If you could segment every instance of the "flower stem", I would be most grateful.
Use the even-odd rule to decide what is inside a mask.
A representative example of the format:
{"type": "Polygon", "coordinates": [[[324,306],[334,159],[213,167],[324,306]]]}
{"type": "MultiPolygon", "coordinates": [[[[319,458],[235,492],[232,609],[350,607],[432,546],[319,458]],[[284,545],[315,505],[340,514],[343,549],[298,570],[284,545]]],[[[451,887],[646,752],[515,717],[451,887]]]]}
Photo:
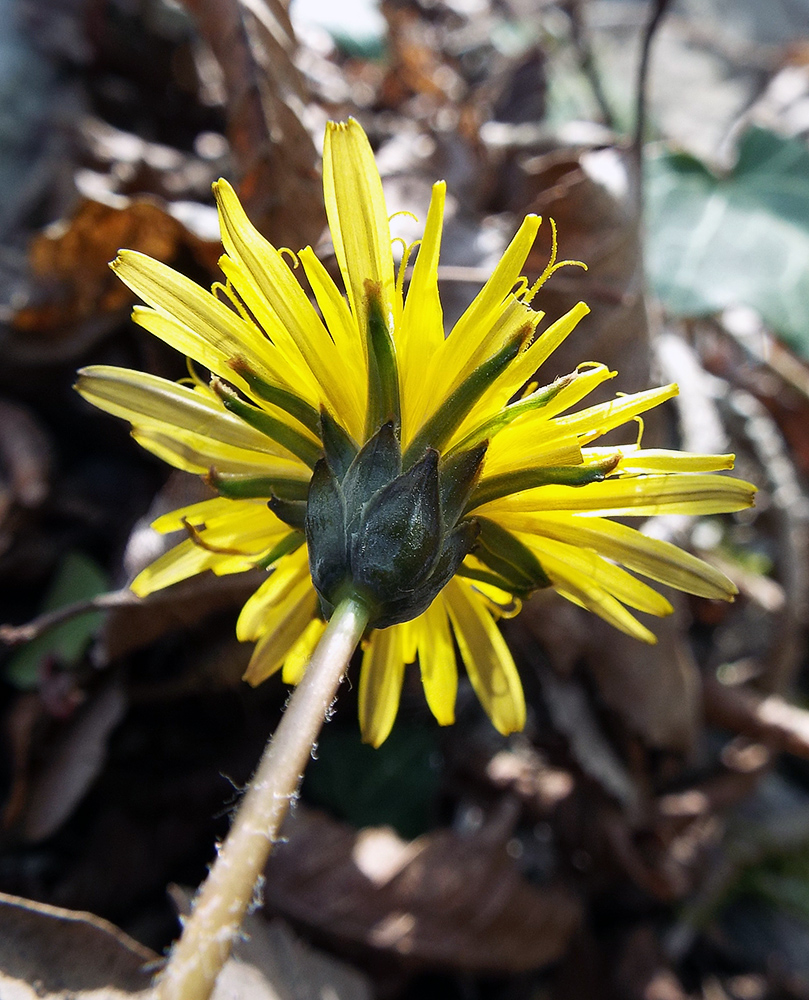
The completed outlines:
{"type": "Polygon", "coordinates": [[[284,715],[268,743],[258,767],[238,809],[229,833],[195,900],[193,909],[158,981],[156,1000],[208,1000],[220,971],[228,957],[282,823],[297,792],[305,768],[350,659],[367,624],[370,612],[358,598],[351,596],[339,603],[314,653],[302,681],[293,692],[284,715]]]}

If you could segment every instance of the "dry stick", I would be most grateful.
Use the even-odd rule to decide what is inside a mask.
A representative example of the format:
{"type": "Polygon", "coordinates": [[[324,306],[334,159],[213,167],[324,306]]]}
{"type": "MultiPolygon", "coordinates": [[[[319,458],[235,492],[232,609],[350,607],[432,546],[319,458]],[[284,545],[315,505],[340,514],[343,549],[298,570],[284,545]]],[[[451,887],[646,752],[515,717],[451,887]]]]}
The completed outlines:
{"type": "Polygon", "coordinates": [[[647,96],[647,83],[652,41],[671,0],[653,0],[651,17],[644,32],[636,89],[636,105],[635,130],[632,145],[632,156],[636,170],[636,187],[639,215],[643,205],[643,151],[646,122],[647,96]]]}
{"type": "Polygon", "coordinates": [[[57,626],[87,612],[141,604],[140,599],[133,594],[129,588],[122,589],[101,594],[89,599],[81,600],[51,611],[45,612],[24,625],[0,625],[0,642],[11,646],[29,642],[57,626]]]}
{"type": "Polygon", "coordinates": [[[235,817],[229,833],[195,901],[192,911],[157,983],[157,1000],[208,1000],[220,970],[227,959],[283,821],[297,792],[303,773],[352,654],[368,622],[369,613],[362,602],[351,596],[338,605],[301,681],[290,698],[286,712],[270,740],[235,817]]]}
{"type": "Polygon", "coordinates": [[[591,44],[589,31],[584,18],[584,0],[574,0],[570,8],[571,39],[578,58],[580,67],[590,86],[600,112],[603,124],[610,129],[615,129],[615,118],[604,90],[595,60],[591,44]]]}

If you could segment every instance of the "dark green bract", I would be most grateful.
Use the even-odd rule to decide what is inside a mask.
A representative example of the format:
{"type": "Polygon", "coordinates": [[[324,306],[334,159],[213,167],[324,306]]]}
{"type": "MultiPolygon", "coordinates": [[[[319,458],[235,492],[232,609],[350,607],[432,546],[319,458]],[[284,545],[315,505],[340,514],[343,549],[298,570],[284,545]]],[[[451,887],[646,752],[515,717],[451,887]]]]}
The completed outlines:
{"type": "MultiPolygon", "coordinates": [[[[408,621],[422,613],[453,576],[478,539],[479,525],[474,518],[459,519],[479,476],[485,452],[484,445],[442,463],[438,451],[428,447],[417,461],[404,470],[398,428],[393,420],[384,423],[359,451],[341,434],[325,411],[322,418],[325,457],[316,462],[310,486],[304,522],[312,579],[327,618],[344,595],[352,592],[366,601],[371,609],[371,627],[382,628],[408,621]]],[[[276,505],[275,512],[283,519],[286,512],[276,505]]]]}

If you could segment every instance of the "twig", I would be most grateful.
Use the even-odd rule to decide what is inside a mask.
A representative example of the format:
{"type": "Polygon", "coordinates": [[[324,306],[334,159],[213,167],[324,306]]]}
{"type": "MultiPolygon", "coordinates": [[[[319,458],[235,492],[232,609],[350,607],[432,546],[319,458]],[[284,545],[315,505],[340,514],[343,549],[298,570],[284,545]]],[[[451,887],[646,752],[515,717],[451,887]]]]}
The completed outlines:
{"type": "Polygon", "coordinates": [[[40,636],[52,628],[87,612],[138,604],[142,602],[127,587],[70,604],[42,614],[24,625],[0,625],[0,642],[13,646],[28,642],[40,636]]]}
{"type": "Polygon", "coordinates": [[[615,118],[605,94],[594,58],[589,33],[582,14],[584,4],[582,0],[574,0],[570,7],[571,31],[571,39],[578,58],[580,68],[589,83],[594,97],[598,106],[603,124],[610,129],[615,129],[615,118]]]}
{"type": "Polygon", "coordinates": [[[791,705],[777,695],[764,696],[748,689],[729,687],[710,677],[706,677],[703,686],[704,705],[707,719],[711,724],[763,742],[776,751],[785,751],[805,759],[809,758],[809,712],[797,706],[791,705]]]}
{"type": "Polygon", "coordinates": [[[631,150],[631,155],[636,167],[636,188],[639,216],[643,205],[642,159],[647,112],[647,84],[651,47],[655,34],[671,0],[652,0],[652,15],[645,29],[642,42],[641,57],[637,75],[635,130],[631,150]]]}

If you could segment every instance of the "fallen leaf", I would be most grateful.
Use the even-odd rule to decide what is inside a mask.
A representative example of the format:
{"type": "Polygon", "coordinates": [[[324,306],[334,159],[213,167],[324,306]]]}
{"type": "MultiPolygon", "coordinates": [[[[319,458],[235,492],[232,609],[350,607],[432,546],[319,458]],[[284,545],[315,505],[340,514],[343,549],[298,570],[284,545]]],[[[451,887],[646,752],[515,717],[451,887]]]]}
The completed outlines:
{"type": "Polygon", "coordinates": [[[176,255],[180,246],[188,246],[204,266],[213,267],[221,251],[220,242],[210,243],[193,235],[155,199],[150,197],[128,198],[117,194],[111,204],[83,198],[70,218],[53,224],[34,238],[29,251],[29,262],[34,281],[26,302],[12,316],[12,327],[18,336],[12,348],[16,357],[30,360],[45,345],[58,356],[77,352],[85,347],[87,337],[106,331],[132,302],[131,292],[117,279],[108,265],[121,247],[137,250],[164,262],[170,262],[176,255]],[[86,323],[82,337],[75,337],[76,328],[86,323]],[[29,343],[35,334],[36,344],[29,343]]]}
{"type": "Polygon", "coordinates": [[[243,933],[216,984],[212,1000],[287,1000],[372,1000],[371,983],[357,970],[307,943],[299,937],[281,919],[269,921],[259,913],[247,915],[242,927],[243,933]]]}
{"type": "MultiPolygon", "coordinates": [[[[686,640],[682,614],[654,621],[654,630],[659,642],[651,647],[618,632],[596,616],[575,606],[553,593],[539,592],[528,603],[519,617],[508,624],[508,638],[534,664],[538,655],[531,650],[532,641],[539,644],[549,658],[556,674],[567,675],[583,665],[596,683],[600,698],[651,748],[667,749],[686,754],[694,749],[701,726],[700,680],[697,666],[686,640]]],[[[592,759],[599,767],[607,761],[599,751],[592,759]]],[[[579,733],[575,724],[571,733],[579,733]]]]}
{"type": "MultiPolygon", "coordinates": [[[[556,375],[571,371],[583,359],[600,361],[618,370],[619,378],[609,388],[610,395],[613,391],[633,392],[648,388],[652,380],[652,350],[645,303],[639,223],[633,195],[632,170],[623,152],[609,147],[576,155],[560,150],[518,161],[519,180],[508,206],[514,210],[535,212],[544,217],[538,240],[526,266],[527,274],[541,274],[548,260],[551,240],[548,219],[554,219],[558,230],[560,260],[569,259],[586,262],[587,270],[568,266],[553,274],[537,296],[536,303],[552,320],[583,299],[592,312],[556,352],[550,362],[556,375]]],[[[652,421],[647,430],[653,438],[652,421]]]]}
{"type": "Polygon", "coordinates": [[[266,571],[256,570],[222,577],[206,572],[157,592],[142,600],[120,606],[110,611],[95,651],[101,663],[107,664],[126,654],[142,648],[169,633],[199,625],[206,617],[217,611],[240,607],[266,578],[266,571]]]}
{"type": "Polygon", "coordinates": [[[796,705],[792,705],[778,695],[763,695],[748,688],[726,686],[713,678],[707,677],[703,684],[703,694],[707,721],[713,725],[761,741],[776,751],[785,751],[804,758],[809,758],[809,711],[796,705]]]}
{"type": "Polygon", "coordinates": [[[471,972],[514,973],[538,968],[560,958],[580,920],[580,904],[572,891],[557,883],[537,887],[524,879],[501,838],[490,838],[487,829],[465,838],[450,830],[438,829],[413,841],[403,841],[390,828],[380,827],[358,830],[298,805],[284,832],[289,840],[274,852],[266,869],[265,902],[269,907],[344,944],[349,943],[392,954],[412,968],[441,967],[471,972]]]}
{"type": "Polygon", "coordinates": [[[27,841],[36,842],[46,839],[62,825],[85,795],[101,771],[105,762],[109,737],[124,715],[126,704],[126,698],[121,684],[111,681],[94,694],[64,725],[59,735],[50,748],[45,764],[31,780],[26,803],[22,812],[21,831],[27,841]]]}
{"type": "Polygon", "coordinates": [[[0,893],[0,996],[9,1000],[114,1000],[137,996],[145,1000],[159,956],[130,938],[110,923],[88,913],[67,910],[0,893]]]}

